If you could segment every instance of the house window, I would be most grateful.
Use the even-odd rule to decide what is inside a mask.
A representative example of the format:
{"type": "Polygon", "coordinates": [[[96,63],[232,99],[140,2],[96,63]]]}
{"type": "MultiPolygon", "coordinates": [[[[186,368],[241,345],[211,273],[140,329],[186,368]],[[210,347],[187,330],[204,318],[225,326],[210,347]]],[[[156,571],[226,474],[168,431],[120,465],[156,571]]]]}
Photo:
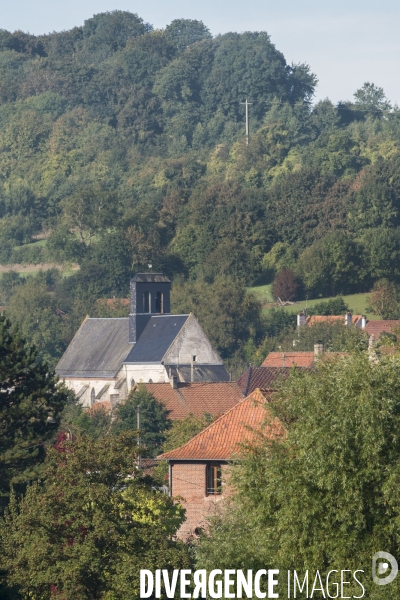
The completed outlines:
{"type": "Polygon", "coordinates": [[[91,393],[91,404],[92,406],[95,402],[95,397],[96,395],[95,390],[96,389],[92,388],[91,393]]]}
{"type": "Polygon", "coordinates": [[[150,313],[150,293],[147,291],[143,293],[143,313],[150,313]]]}
{"type": "Polygon", "coordinates": [[[156,313],[161,314],[165,313],[164,312],[163,299],[163,293],[161,292],[157,292],[156,295],[156,313]]]}
{"type": "Polygon", "coordinates": [[[209,464],[206,468],[206,495],[218,495],[222,493],[222,472],[221,465],[217,464],[209,464]]]}

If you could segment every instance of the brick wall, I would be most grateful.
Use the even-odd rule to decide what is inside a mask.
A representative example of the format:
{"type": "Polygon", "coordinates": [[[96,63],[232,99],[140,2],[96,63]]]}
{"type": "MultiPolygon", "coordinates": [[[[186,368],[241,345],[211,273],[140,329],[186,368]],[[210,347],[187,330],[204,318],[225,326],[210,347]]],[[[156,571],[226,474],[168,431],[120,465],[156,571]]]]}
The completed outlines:
{"type": "MultiPolygon", "coordinates": [[[[205,517],[215,514],[224,495],[206,495],[206,463],[192,462],[194,463],[176,463],[172,464],[172,496],[176,498],[180,497],[183,505],[186,510],[186,520],[178,532],[178,538],[185,539],[194,533],[195,529],[199,527],[204,527],[205,523],[205,517]]],[[[223,473],[227,465],[222,465],[223,473]]]]}

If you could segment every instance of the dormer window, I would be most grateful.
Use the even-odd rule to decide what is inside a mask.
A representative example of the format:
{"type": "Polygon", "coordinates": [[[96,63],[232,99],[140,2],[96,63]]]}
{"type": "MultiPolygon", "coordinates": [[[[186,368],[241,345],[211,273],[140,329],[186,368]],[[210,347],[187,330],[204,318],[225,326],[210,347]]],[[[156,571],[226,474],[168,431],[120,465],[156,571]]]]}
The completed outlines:
{"type": "Polygon", "coordinates": [[[143,294],[143,313],[150,313],[150,293],[147,291],[146,290],[143,294]]]}
{"type": "Polygon", "coordinates": [[[163,293],[161,292],[157,292],[156,295],[156,305],[155,307],[156,313],[161,314],[165,313],[164,312],[164,302],[163,293]]]}

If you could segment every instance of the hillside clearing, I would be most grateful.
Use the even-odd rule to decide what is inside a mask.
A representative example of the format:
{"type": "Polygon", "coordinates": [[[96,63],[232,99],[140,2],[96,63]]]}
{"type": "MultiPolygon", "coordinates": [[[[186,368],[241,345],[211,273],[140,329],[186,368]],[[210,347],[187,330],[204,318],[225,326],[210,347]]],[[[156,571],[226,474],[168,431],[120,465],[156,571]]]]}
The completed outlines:
{"type": "MultiPolygon", "coordinates": [[[[358,293],[360,294],[343,295],[343,299],[349,306],[353,314],[365,314],[369,320],[378,320],[380,317],[371,313],[367,309],[367,299],[370,294],[368,293],[358,293]]],[[[263,313],[267,312],[273,307],[278,306],[274,303],[271,291],[271,284],[267,285],[248,288],[248,291],[254,294],[263,305],[263,313]]],[[[289,312],[297,312],[311,308],[321,301],[325,301],[333,299],[333,297],[325,297],[327,298],[322,298],[300,301],[290,306],[282,307],[289,312]]]]}

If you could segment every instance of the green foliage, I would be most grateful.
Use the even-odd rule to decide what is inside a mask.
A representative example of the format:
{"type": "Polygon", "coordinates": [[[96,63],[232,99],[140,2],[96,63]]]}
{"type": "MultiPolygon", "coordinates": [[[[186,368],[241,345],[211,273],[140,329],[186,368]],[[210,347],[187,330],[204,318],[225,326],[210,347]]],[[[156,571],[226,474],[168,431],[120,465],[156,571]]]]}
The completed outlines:
{"type": "MultiPolygon", "coordinates": [[[[400,413],[399,400],[398,355],[383,359],[377,364],[370,362],[365,352],[320,363],[316,371],[302,373],[294,369],[268,409],[281,420],[287,430],[287,437],[278,441],[260,437],[241,464],[233,468],[236,493],[231,504],[221,517],[216,519],[197,550],[197,568],[249,568],[256,570],[260,568],[295,569],[299,572],[319,570],[323,579],[330,569],[364,569],[365,573],[370,573],[371,558],[379,547],[397,556],[399,551],[398,518],[399,441],[396,431],[400,413]]],[[[363,576],[362,580],[367,589],[366,597],[373,599],[396,599],[399,593],[399,585],[395,582],[384,589],[373,584],[371,578],[363,576]]],[[[348,595],[361,595],[361,588],[355,585],[348,588],[348,595]]]]}
{"type": "Polygon", "coordinates": [[[0,315],[0,458],[0,505],[2,509],[9,495],[11,483],[20,487],[35,477],[35,470],[38,464],[43,461],[45,443],[53,435],[54,427],[59,421],[62,409],[67,399],[67,394],[63,389],[57,388],[57,379],[45,363],[41,361],[35,348],[27,344],[16,326],[12,327],[9,321],[0,315]]]}
{"type": "Polygon", "coordinates": [[[341,296],[336,297],[326,301],[322,301],[314,304],[312,308],[307,309],[307,315],[319,315],[323,316],[336,315],[344,315],[351,310],[349,307],[341,296]]]}
{"type": "Polygon", "coordinates": [[[357,109],[373,113],[379,113],[384,110],[390,110],[391,106],[386,97],[383,89],[367,81],[363,86],[354,93],[355,105],[357,109]]]}
{"type": "Polygon", "coordinates": [[[358,327],[348,326],[344,326],[344,315],[343,321],[315,323],[313,326],[302,326],[297,328],[296,332],[287,335],[281,346],[286,350],[293,349],[297,351],[313,351],[315,342],[322,341],[327,352],[349,352],[357,350],[365,350],[368,346],[368,337],[366,333],[358,327]]]}
{"type": "MultiPolygon", "coordinates": [[[[57,283],[54,300],[64,314],[63,337],[68,341],[82,317],[91,312],[99,298],[126,295],[129,276],[150,264],[171,276],[210,282],[222,276],[250,285],[271,282],[285,267],[294,271],[308,298],[369,289],[382,276],[396,282],[400,206],[399,151],[400,143],[399,110],[390,108],[382,90],[369,82],[355,93],[355,101],[334,105],[328,99],[311,106],[316,80],[306,64],[288,64],[266,32],[227,33],[213,38],[203,22],[177,18],[164,29],[155,31],[136,14],[118,10],[94,15],[82,27],[42,36],[0,31],[0,263],[78,263],[82,269],[65,283],[57,283]],[[247,97],[250,101],[250,145],[244,144],[244,108],[240,103],[247,97]],[[47,246],[30,245],[39,233],[46,236],[47,246]]],[[[239,341],[216,333],[223,356],[243,360],[243,345],[257,347],[263,333],[257,322],[252,332],[239,330],[239,341]]],[[[55,361],[63,345],[40,342],[55,361]]],[[[35,317],[35,304],[27,321],[35,317]]],[[[206,314],[200,320],[208,328],[206,314]]]]}
{"type": "Polygon", "coordinates": [[[61,416],[59,431],[66,432],[73,437],[85,435],[94,439],[98,439],[111,433],[112,418],[109,412],[101,406],[92,411],[85,410],[74,395],[69,400],[66,405],[61,416]]]}
{"type": "MultiPolygon", "coordinates": [[[[170,428],[165,431],[165,439],[163,445],[162,451],[165,452],[175,449],[185,444],[209,425],[213,422],[214,418],[212,415],[206,413],[200,417],[190,414],[182,420],[175,420],[170,423],[170,428]]],[[[153,469],[153,478],[162,485],[168,481],[168,463],[165,461],[160,461],[158,465],[153,469]]]]}
{"type": "Polygon", "coordinates": [[[150,569],[164,568],[169,570],[190,567],[188,552],[183,543],[171,540],[184,518],[184,509],[165,494],[152,490],[149,484],[138,476],[132,477],[136,459],[136,445],[132,435],[126,434],[118,437],[102,437],[97,440],[84,437],[71,441],[60,437],[55,447],[49,449],[42,481],[31,485],[20,499],[13,497],[9,510],[0,524],[0,542],[2,552],[3,580],[16,591],[14,597],[46,599],[59,595],[69,600],[102,598],[131,599],[139,597],[139,573],[144,564],[150,569]]]}
{"type": "Polygon", "coordinates": [[[138,388],[131,391],[126,401],[118,406],[115,412],[115,420],[112,427],[112,432],[116,434],[127,431],[137,431],[137,421],[138,407],[140,407],[140,442],[146,449],[150,456],[155,456],[160,453],[163,444],[165,439],[166,431],[170,426],[170,422],[168,418],[168,411],[163,404],[154,397],[144,386],[139,384],[138,388]]]}
{"type": "Polygon", "coordinates": [[[193,43],[206,39],[211,39],[212,36],[208,28],[200,21],[188,19],[175,19],[165,28],[165,36],[170,43],[179,51],[184,51],[193,43]]]}
{"type": "Polygon", "coordinates": [[[13,323],[19,323],[23,336],[31,341],[39,350],[40,356],[55,367],[55,359],[63,353],[67,345],[65,316],[58,308],[58,303],[52,292],[47,291],[48,287],[40,277],[29,277],[25,284],[17,286],[7,304],[6,314],[13,323]]]}
{"type": "Polygon", "coordinates": [[[199,417],[192,414],[190,414],[182,420],[173,421],[170,429],[166,432],[165,441],[163,445],[163,452],[167,452],[183,445],[186,443],[205,428],[213,422],[214,418],[211,414],[205,414],[199,417]]]}
{"type": "Polygon", "coordinates": [[[297,321],[296,319],[296,315],[288,312],[282,308],[271,308],[268,312],[264,318],[264,329],[267,336],[272,337],[277,337],[284,331],[290,330],[294,330],[297,321]]]}
{"type": "Polygon", "coordinates": [[[297,272],[303,282],[306,291],[311,297],[330,296],[340,293],[350,293],[355,290],[362,280],[362,272],[360,266],[360,251],[356,243],[343,234],[329,234],[308,248],[300,255],[297,266],[297,272]]]}
{"type": "Polygon", "coordinates": [[[0,284],[0,302],[4,305],[7,301],[13,294],[19,286],[25,282],[25,279],[16,272],[12,270],[5,272],[1,275],[0,284]]]}
{"type": "Polygon", "coordinates": [[[380,316],[383,319],[400,319],[400,284],[391,282],[386,279],[381,279],[375,283],[368,300],[369,309],[375,314],[380,316]]]}
{"type": "Polygon", "coordinates": [[[181,314],[191,312],[195,314],[209,339],[223,358],[232,357],[235,352],[240,352],[243,345],[250,337],[256,337],[262,335],[261,307],[254,296],[246,292],[245,287],[239,282],[227,277],[218,277],[212,284],[208,284],[204,281],[188,282],[178,285],[174,284],[171,296],[171,301],[174,313],[181,314]]]}

